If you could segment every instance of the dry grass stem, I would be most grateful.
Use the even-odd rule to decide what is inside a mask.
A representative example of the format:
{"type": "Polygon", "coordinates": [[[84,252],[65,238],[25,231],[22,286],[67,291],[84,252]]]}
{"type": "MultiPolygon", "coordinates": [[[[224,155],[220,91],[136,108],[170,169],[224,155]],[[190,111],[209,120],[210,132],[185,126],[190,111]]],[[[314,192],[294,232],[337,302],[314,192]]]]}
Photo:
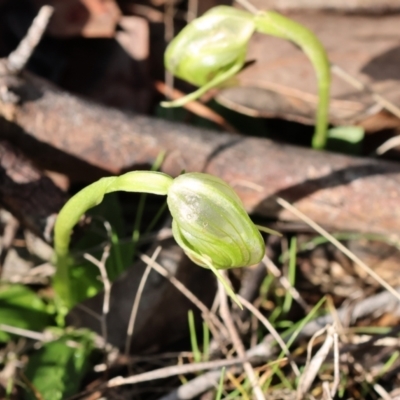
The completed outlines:
{"type": "MultiPolygon", "coordinates": [[[[220,313],[221,317],[225,324],[228,330],[234,347],[237,353],[240,358],[246,358],[246,351],[238,332],[233,321],[229,308],[228,302],[227,295],[222,283],[218,280],[218,289],[220,301],[220,313]]],[[[244,362],[243,367],[248,377],[253,390],[254,395],[257,400],[265,400],[265,397],[263,393],[261,388],[258,383],[258,379],[252,366],[249,362],[244,362]]],[[[228,280],[228,277],[226,271],[220,271],[225,279],[228,280]]]]}
{"type": "Polygon", "coordinates": [[[33,21],[26,35],[19,44],[17,48],[8,56],[6,63],[6,68],[8,73],[16,74],[22,71],[42,37],[44,32],[53,13],[54,9],[52,6],[46,5],[41,8],[38,14],[33,21]]]}
{"type": "Polygon", "coordinates": [[[339,341],[339,336],[336,330],[333,334],[333,339],[334,361],[334,377],[332,386],[330,392],[331,397],[333,398],[335,397],[339,387],[340,381],[340,362],[339,341]]]}
{"type": "MultiPolygon", "coordinates": [[[[327,336],[323,344],[311,360],[306,366],[302,376],[301,376],[297,391],[297,400],[303,399],[305,394],[308,392],[317,375],[320,370],[323,363],[327,357],[332,346],[334,341],[335,328],[331,326],[326,328],[327,336]]],[[[308,346],[309,355],[310,354],[311,346],[308,346]]],[[[312,340],[315,340],[316,335],[313,336],[312,340]]],[[[320,330],[318,334],[322,333],[320,330]]]]}
{"type": "Polygon", "coordinates": [[[376,393],[384,400],[394,400],[390,394],[380,385],[376,383],[372,385],[376,393]]]}
{"type": "Polygon", "coordinates": [[[98,260],[90,254],[86,253],[84,254],[84,258],[96,266],[99,270],[101,275],[101,279],[104,287],[104,294],[102,310],[101,320],[101,326],[102,336],[104,340],[104,346],[106,346],[108,341],[107,322],[107,316],[109,312],[110,305],[111,287],[111,283],[108,277],[106,267],[106,262],[110,254],[111,245],[110,243],[105,246],[102,256],[101,260],[98,260]]]}
{"type": "Polygon", "coordinates": [[[42,342],[45,342],[51,340],[51,338],[48,334],[25,329],[11,326],[6,324],[0,324],[0,331],[1,331],[16,335],[30,339],[35,340],[42,342]]]}
{"type": "Polygon", "coordinates": [[[400,136],[395,136],[393,137],[392,137],[379,146],[375,151],[376,154],[380,156],[394,148],[400,146],[400,136]]]}
{"type": "Polygon", "coordinates": [[[300,371],[297,365],[292,359],[290,352],[285,343],[279,334],[268,320],[267,318],[263,316],[261,312],[248,301],[239,295],[237,296],[244,306],[261,322],[270,333],[279,345],[284,353],[288,358],[290,364],[296,376],[300,376],[300,371]]]}
{"type": "MultiPolygon", "coordinates": [[[[107,388],[131,384],[136,384],[142,382],[166,378],[179,375],[188,374],[218,368],[228,367],[242,364],[248,360],[248,358],[235,358],[227,360],[219,360],[204,362],[172,366],[161,368],[126,378],[122,377],[116,377],[107,382],[107,388]]],[[[218,376],[220,375],[220,371],[218,371],[218,376]]]]}
{"type": "Polygon", "coordinates": [[[162,248],[160,245],[155,250],[149,262],[147,262],[147,265],[140,282],[137,291],[132,308],[127,330],[126,340],[125,345],[125,354],[128,358],[129,355],[133,333],[134,331],[134,326],[137,314],[139,307],[141,297],[148,277],[153,267],[153,264],[157,258],[162,248]]]}
{"type": "Polygon", "coordinates": [[[307,355],[305,367],[307,368],[311,361],[312,357],[312,349],[313,349],[316,338],[324,334],[327,330],[328,326],[325,326],[313,334],[309,341],[308,340],[307,349],[307,355]]]}
{"type": "Polygon", "coordinates": [[[333,398],[332,398],[329,386],[329,382],[325,381],[322,384],[323,396],[323,400],[333,400],[333,398]]]}
{"type": "Polygon", "coordinates": [[[348,257],[360,267],[365,271],[383,287],[399,300],[400,300],[400,294],[390,285],[360,259],[335,238],[324,229],[289,203],[285,200],[279,197],[276,202],[305,222],[316,231],[328,240],[348,257]]]}

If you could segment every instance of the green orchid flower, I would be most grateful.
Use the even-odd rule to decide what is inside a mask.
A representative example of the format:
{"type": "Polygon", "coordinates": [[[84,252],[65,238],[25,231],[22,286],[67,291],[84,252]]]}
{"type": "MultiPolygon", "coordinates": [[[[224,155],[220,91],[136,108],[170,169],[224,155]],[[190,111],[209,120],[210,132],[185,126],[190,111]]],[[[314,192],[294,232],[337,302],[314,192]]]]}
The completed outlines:
{"type": "Polygon", "coordinates": [[[210,89],[220,85],[238,73],[244,65],[248,43],[255,29],[256,25],[251,14],[228,6],[219,6],[212,9],[186,26],[174,39],[168,46],[164,57],[166,69],[174,75],[201,88],[189,95],[175,101],[161,103],[166,107],[173,107],[180,106],[199,97],[210,89]]]}
{"type": "Polygon", "coordinates": [[[167,201],[173,220],[172,226],[174,238],[192,260],[197,264],[204,267],[209,267],[210,262],[216,269],[224,269],[247,266],[258,263],[264,255],[264,242],[260,233],[247,214],[240,199],[231,187],[226,182],[209,174],[197,173],[187,173],[175,179],[168,191],[167,201]]]}
{"type": "Polygon", "coordinates": [[[330,82],[330,66],[325,49],[314,33],[300,24],[278,13],[271,11],[261,11],[254,14],[227,6],[218,6],[191,22],[172,40],[167,49],[164,57],[166,69],[174,75],[199,87],[196,91],[174,101],[160,103],[165,107],[171,107],[184,106],[187,102],[195,100],[212,88],[220,87],[235,76],[243,68],[249,42],[254,32],[275,36],[292,42],[299,46],[309,59],[315,70],[318,83],[318,92],[319,100],[316,118],[315,132],[312,143],[314,148],[324,148],[327,140],[327,134],[330,82]]]}
{"type": "Polygon", "coordinates": [[[172,229],[174,238],[187,255],[198,265],[210,269],[222,283],[233,300],[241,306],[232,290],[220,273],[220,269],[249,266],[260,262],[265,252],[265,245],[260,233],[247,214],[241,201],[232,188],[224,181],[211,175],[202,173],[186,173],[174,179],[165,173],[146,171],[133,171],[120,176],[103,178],[80,191],[67,202],[60,212],[56,221],[54,239],[57,258],[57,270],[53,281],[55,289],[64,307],[64,312],[75,304],[69,270],[71,263],[69,252],[70,236],[72,229],[86,211],[101,202],[105,194],[116,191],[143,192],[167,196],[167,203],[173,219],[172,229]]]}

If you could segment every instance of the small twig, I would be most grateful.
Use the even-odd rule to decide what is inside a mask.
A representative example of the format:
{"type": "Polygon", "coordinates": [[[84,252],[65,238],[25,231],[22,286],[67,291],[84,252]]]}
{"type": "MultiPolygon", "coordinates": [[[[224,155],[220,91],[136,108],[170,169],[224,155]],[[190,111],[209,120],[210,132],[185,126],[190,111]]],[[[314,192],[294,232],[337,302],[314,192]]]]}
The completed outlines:
{"type": "Polygon", "coordinates": [[[329,386],[329,382],[325,381],[322,383],[323,395],[323,400],[333,400],[332,396],[331,395],[329,386]]]}
{"type": "Polygon", "coordinates": [[[373,386],[374,389],[377,394],[384,400],[394,400],[390,394],[379,384],[378,383],[374,383],[373,386]]]}
{"type": "MultiPolygon", "coordinates": [[[[220,300],[220,313],[221,317],[225,324],[228,330],[234,347],[237,353],[240,358],[246,358],[246,351],[238,332],[234,324],[229,308],[228,304],[227,295],[222,283],[218,279],[218,289],[220,300]]],[[[253,392],[257,400],[265,400],[265,397],[259,384],[254,370],[250,362],[247,361],[243,363],[243,367],[248,377],[253,390],[253,392]]],[[[228,280],[228,275],[227,277],[226,271],[221,271],[224,278],[228,280]]]]}
{"type": "Polygon", "coordinates": [[[326,326],[314,333],[308,342],[307,347],[307,356],[305,366],[305,368],[306,370],[311,362],[312,356],[312,351],[314,344],[314,343],[317,338],[318,337],[322,335],[327,331],[328,327],[329,326],[326,326]]]}
{"type": "MultiPolygon", "coordinates": [[[[42,37],[53,13],[54,9],[52,6],[46,5],[41,8],[38,14],[33,21],[26,35],[19,44],[17,48],[10,54],[6,60],[6,73],[17,74],[23,70],[42,37]]],[[[1,75],[5,71],[0,71],[1,75]]]]}
{"type": "Polygon", "coordinates": [[[101,275],[101,279],[104,287],[104,295],[102,311],[101,320],[101,327],[102,335],[104,342],[104,346],[106,346],[108,341],[107,324],[107,316],[109,312],[111,289],[111,283],[108,278],[106,267],[106,262],[110,254],[111,245],[110,243],[105,246],[102,256],[101,260],[98,260],[90,254],[86,253],[84,254],[84,258],[93,264],[98,267],[101,275]]]}
{"type": "Polygon", "coordinates": [[[334,360],[334,377],[332,387],[330,391],[330,394],[333,399],[336,395],[340,382],[340,363],[339,342],[339,336],[336,330],[333,334],[333,338],[334,360]]]}
{"type": "Polygon", "coordinates": [[[52,335],[48,336],[50,335],[47,333],[43,333],[25,329],[11,326],[6,324],[0,324],[0,331],[6,332],[12,334],[38,341],[43,342],[47,342],[53,339],[52,335]]]}
{"type": "MultiPolygon", "coordinates": [[[[303,399],[305,394],[308,392],[320,369],[322,364],[325,360],[329,353],[334,341],[335,328],[331,326],[327,328],[327,336],[323,344],[306,367],[304,372],[300,379],[297,392],[297,400],[303,399]]],[[[308,354],[310,354],[311,346],[308,346],[308,354]]],[[[316,338],[314,334],[312,341],[316,338]]],[[[319,334],[324,332],[318,332],[319,334]]]]}
{"type": "Polygon", "coordinates": [[[392,137],[379,146],[375,151],[375,154],[380,156],[392,149],[399,146],[400,144],[400,135],[392,137]]]}
{"type": "Polygon", "coordinates": [[[154,252],[150,260],[147,264],[146,268],[143,274],[137,290],[132,308],[127,330],[126,340],[125,345],[125,354],[128,358],[129,355],[136,317],[139,307],[140,300],[148,277],[153,267],[154,262],[157,258],[162,248],[161,246],[158,246],[154,252]]]}
{"type": "Polygon", "coordinates": [[[383,287],[387,290],[400,301],[400,294],[390,285],[360,259],[335,238],[319,225],[313,221],[285,200],[281,198],[277,198],[277,203],[295,215],[302,220],[328,240],[348,257],[360,267],[365,271],[383,287]]]}
{"type": "Polygon", "coordinates": [[[161,368],[126,378],[118,377],[111,379],[107,384],[107,388],[113,387],[155,380],[180,375],[193,373],[216,368],[228,367],[229,366],[240,365],[244,362],[248,361],[248,358],[236,358],[227,360],[228,359],[196,363],[190,364],[178,365],[161,368]]]}
{"type": "Polygon", "coordinates": [[[266,317],[263,316],[260,311],[249,302],[241,296],[237,295],[239,299],[246,308],[261,322],[270,333],[279,345],[287,357],[294,372],[296,376],[300,376],[300,371],[296,364],[292,359],[290,352],[285,343],[279,334],[271,324],[266,317]]]}

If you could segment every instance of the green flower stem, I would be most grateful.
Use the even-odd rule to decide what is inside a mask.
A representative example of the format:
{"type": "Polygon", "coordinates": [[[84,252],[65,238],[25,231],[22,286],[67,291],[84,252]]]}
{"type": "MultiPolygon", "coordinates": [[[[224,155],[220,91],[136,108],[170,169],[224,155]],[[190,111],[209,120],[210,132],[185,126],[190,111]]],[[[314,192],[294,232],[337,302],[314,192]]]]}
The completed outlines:
{"type": "Polygon", "coordinates": [[[117,177],[111,177],[103,178],[80,191],[67,202],[60,212],[57,219],[54,230],[54,236],[55,250],[57,258],[57,269],[53,281],[55,291],[58,295],[59,301],[63,303],[59,306],[68,309],[73,306],[74,302],[73,289],[70,282],[69,268],[71,264],[69,253],[70,235],[73,228],[78,222],[81,217],[91,208],[101,203],[105,194],[117,191],[138,192],[143,192],[160,195],[166,195],[170,186],[173,181],[172,177],[160,172],[142,171],[133,171],[117,177]]]}
{"type": "Polygon", "coordinates": [[[271,35],[292,41],[300,47],[310,60],[316,72],[318,85],[318,90],[319,100],[317,112],[315,132],[312,141],[313,148],[320,149],[325,147],[327,139],[327,132],[329,105],[331,75],[330,74],[330,64],[325,49],[314,33],[302,25],[275,12],[270,11],[268,12],[261,12],[255,16],[256,31],[262,33],[271,35]]]}

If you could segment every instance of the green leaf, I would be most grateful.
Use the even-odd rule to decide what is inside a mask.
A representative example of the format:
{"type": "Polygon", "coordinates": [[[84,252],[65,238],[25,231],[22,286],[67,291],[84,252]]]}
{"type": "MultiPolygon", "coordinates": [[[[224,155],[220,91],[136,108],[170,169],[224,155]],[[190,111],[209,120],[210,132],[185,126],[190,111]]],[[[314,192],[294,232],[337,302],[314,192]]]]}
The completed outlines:
{"type": "Polygon", "coordinates": [[[361,148],[365,133],[363,128],[358,126],[337,126],[339,127],[331,128],[328,132],[328,136],[327,149],[333,151],[337,151],[342,153],[351,154],[358,154],[361,152],[361,148]]]}
{"type": "MultiPolygon", "coordinates": [[[[57,340],[52,342],[46,343],[42,348],[31,355],[25,371],[25,375],[32,385],[40,393],[42,400],[58,400],[65,399],[77,393],[80,387],[82,381],[90,365],[89,359],[94,347],[93,342],[93,334],[88,331],[76,331],[71,333],[66,334],[57,340]]],[[[37,399],[33,392],[27,391],[24,397],[27,400],[33,400],[37,399]]]]}
{"type": "Polygon", "coordinates": [[[1,324],[8,325],[14,327],[36,331],[41,331],[54,322],[52,317],[48,311],[48,307],[38,295],[33,291],[22,285],[5,285],[0,287],[0,342],[7,342],[12,336],[5,332],[1,331],[1,324]]]}

